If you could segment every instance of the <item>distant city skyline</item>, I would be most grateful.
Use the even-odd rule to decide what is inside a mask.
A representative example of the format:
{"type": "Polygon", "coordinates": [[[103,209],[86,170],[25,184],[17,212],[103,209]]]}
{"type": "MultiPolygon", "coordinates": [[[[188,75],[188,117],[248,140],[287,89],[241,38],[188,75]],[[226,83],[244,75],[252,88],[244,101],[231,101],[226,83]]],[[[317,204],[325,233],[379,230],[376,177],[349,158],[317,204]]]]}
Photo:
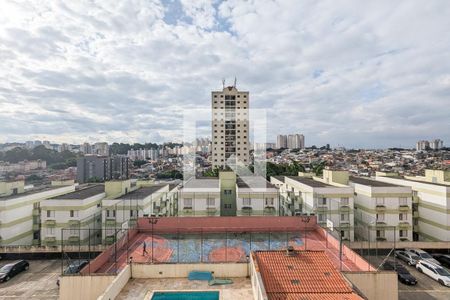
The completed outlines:
{"type": "MultiPolygon", "coordinates": [[[[237,88],[251,92],[252,100],[250,108],[267,109],[268,141],[274,142],[277,134],[300,132],[307,137],[307,146],[327,144],[352,148],[414,147],[418,140],[442,139],[445,143],[450,140],[450,62],[447,58],[450,50],[450,6],[443,1],[405,1],[394,4],[390,1],[350,1],[343,3],[332,1],[262,1],[257,5],[249,1],[139,1],[130,6],[125,1],[83,2],[42,2],[29,0],[22,5],[9,1],[2,4],[0,18],[0,143],[33,140],[47,140],[59,143],[108,142],[161,142],[182,140],[182,114],[185,110],[210,107],[210,91],[220,89],[222,77],[229,86],[237,76],[237,88]]],[[[209,135],[209,125],[204,123],[202,135],[209,135]]]]}

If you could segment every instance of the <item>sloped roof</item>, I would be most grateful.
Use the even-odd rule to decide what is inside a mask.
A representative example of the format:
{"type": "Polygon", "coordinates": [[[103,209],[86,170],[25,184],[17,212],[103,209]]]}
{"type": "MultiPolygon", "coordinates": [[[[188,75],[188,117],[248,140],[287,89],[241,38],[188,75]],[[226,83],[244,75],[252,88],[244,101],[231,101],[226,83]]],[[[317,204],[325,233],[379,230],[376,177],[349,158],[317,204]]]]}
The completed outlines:
{"type": "Polygon", "coordinates": [[[286,251],[254,251],[257,264],[262,277],[265,289],[269,299],[363,299],[354,292],[341,273],[339,273],[324,251],[294,251],[295,255],[290,256],[286,255],[286,251]]]}

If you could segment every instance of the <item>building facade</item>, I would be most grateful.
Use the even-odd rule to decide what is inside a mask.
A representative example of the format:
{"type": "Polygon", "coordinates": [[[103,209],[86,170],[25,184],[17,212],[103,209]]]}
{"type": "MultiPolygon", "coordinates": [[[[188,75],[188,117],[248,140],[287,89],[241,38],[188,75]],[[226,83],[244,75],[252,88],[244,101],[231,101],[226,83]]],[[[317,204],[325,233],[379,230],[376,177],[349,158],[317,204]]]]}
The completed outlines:
{"type": "Polygon", "coordinates": [[[350,177],[349,182],[355,191],[355,233],[364,240],[377,241],[413,241],[412,191],[410,187],[387,183],[359,177],[350,177]]]}
{"type": "Polygon", "coordinates": [[[224,87],[222,91],[212,91],[212,98],[212,166],[215,167],[224,167],[228,164],[234,165],[239,162],[245,165],[250,163],[249,123],[249,92],[245,91],[238,91],[234,85],[228,87],[224,87]]]}
{"type": "Polygon", "coordinates": [[[409,176],[401,177],[393,173],[384,173],[378,172],[376,175],[376,180],[388,183],[410,187],[412,191],[413,236],[413,240],[426,241],[450,241],[450,171],[434,170],[425,170],[425,176],[409,176]]]}
{"type": "Polygon", "coordinates": [[[41,229],[41,203],[46,199],[56,196],[65,194],[74,191],[75,185],[57,185],[34,188],[26,191],[24,181],[14,181],[10,182],[0,182],[0,246],[25,245],[40,245],[41,241],[40,235],[41,229]]]}
{"type": "Polygon", "coordinates": [[[125,156],[116,156],[110,157],[104,156],[89,155],[77,159],[77,183],[96,182],[101,182],[113,179],[121,179],[121,180],[129,178],[129,158],[125,156]]]}

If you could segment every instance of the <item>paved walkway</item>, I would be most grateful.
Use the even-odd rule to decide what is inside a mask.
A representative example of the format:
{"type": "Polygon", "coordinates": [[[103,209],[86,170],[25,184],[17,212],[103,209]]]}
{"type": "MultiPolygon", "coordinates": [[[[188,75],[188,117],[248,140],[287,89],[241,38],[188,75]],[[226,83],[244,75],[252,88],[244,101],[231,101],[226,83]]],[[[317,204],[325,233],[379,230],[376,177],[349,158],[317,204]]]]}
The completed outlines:
{"type": "Polygon", "coordinates": [[[236,300],[253,299],[251,283],[250,279],[244,278],[232,278],[234,283],[229,285],[215,286],[208,286],[208,281],[192,281],[182,278],[175,278],[173,279],[130,279],[127,284],[116,298],[117,300],[134,299],[144,299],[148,292],[164,290],[195,290],[199,291],[212,290],[219,290],[223,298],[220,299],[231,299],[236,300]]]}

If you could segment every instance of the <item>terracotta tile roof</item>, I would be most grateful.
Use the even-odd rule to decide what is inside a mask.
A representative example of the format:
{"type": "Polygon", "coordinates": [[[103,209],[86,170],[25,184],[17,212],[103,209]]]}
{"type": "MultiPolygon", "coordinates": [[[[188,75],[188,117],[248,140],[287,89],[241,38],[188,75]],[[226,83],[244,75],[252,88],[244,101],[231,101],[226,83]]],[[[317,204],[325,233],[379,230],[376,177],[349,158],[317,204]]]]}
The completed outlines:
{"type": "Polygon", "coordinates": [[[257,264],[263,280],[265,289],[269,299],[279,300],[302,299],[363,299],[353,292],[353,291],[341,273],[339,273],[324,251],[295,251],[295,255],[291,256],[287,256],[285,251],[256,251],[255,254],[257,264]]]}

